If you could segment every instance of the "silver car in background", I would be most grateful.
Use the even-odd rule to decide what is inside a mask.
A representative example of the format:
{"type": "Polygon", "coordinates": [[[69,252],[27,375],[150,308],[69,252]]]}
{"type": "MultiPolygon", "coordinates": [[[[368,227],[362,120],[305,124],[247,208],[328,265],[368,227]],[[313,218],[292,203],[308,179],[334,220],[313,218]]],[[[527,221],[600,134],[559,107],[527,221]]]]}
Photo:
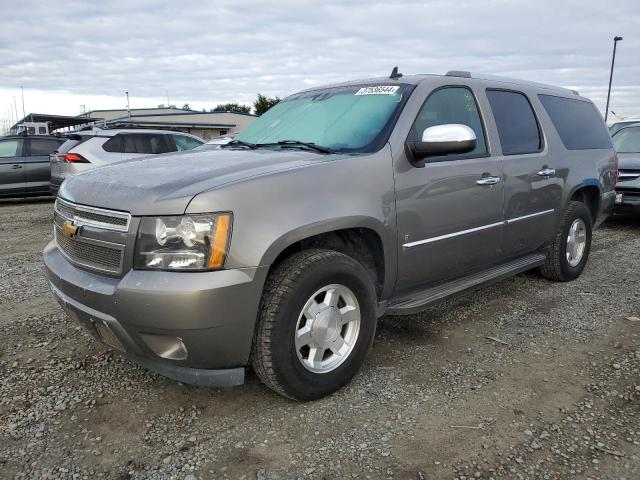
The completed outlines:
{"type": "Polygon", "coordinates": [[[616,199],[614,212],[621,214],[632,214],[640,216],[640,123],[621,128],[612,138],[614,147],[617,152],[619,167],[618,181],[616,187],[616,199]]]}
{"type": "Polygon", "coordinates": [[[221,146],[226,145],[233,141],[236,134],[234,132],[230,134],[222,135],[211,139],[205,143],[196,148],[199,150],[213,150],[221,148],[221,146]]]}
{"type": "Polygon", "coordinates": [[[80,131],[67,136],[67,141],[55,152],[50,155],[51,179],[50,190],[56,195],[62,182],[69,176],[100,166],[147,155],[163,154],[171,152],[191,150],[203,144],[203,140],[195,136],[181,132],[145,129],[105,129],[96,127],[92,129],[80,131]]]}

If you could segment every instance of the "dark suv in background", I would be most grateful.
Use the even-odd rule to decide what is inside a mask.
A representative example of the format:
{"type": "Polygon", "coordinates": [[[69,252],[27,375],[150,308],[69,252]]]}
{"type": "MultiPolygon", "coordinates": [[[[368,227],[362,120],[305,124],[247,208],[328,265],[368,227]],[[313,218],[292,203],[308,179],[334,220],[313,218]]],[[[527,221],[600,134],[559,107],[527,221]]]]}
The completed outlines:
{"type": "Polygon", "coordinates": [[[50,194],[49,186],[50,176],[49,155],[60,147],[67,139],[48,135],[33,135],[27,136],[17,135],[0,138],[0,197],[16,197],[46,195],[50,194]]]}

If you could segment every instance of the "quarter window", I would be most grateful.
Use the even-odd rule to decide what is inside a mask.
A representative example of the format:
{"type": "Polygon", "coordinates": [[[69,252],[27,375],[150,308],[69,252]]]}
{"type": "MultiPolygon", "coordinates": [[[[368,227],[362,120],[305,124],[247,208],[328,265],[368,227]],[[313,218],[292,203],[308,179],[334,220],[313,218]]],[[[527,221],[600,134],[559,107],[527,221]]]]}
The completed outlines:
{"type": "Polygon", "coordinates": [[[22,145],[22,139],[7,139],[9,140],[0,141],[0,158],[5,158],[16,157],[21,155],[22,145]]]}
{"type": "Polygon", "coordinates": [[[453,158],[482,156],[487,153],[484,131],[477,104],[471,90],[465,87],[445,87],[435,91],[428,97],[415,120],[408,137],[409,141],[420,141],[424,130],[433,126],[447,124],[463,124],[473,129],[476,136],[476,146],[474,150],[464,155],[450,155],[453,158]]]}
{"type": "Polygon", "coordinates": [[[487,94],[496,124],[502,148],[503,155],[512,155],[534,153],[541,151],[542,147],[542,140],[539,127],[533,110],[526,96],[522,93],[502,90],[487,90],[487,94]]]}
{"type": "Polygon", "coordinates": [[[539,99],[555,127],[565,147],[569,150],[596,149],[608,149],[612,147],[610,135],[606,128],[602,117],[593,104],[589,101],[539,94],[539,99]]]}

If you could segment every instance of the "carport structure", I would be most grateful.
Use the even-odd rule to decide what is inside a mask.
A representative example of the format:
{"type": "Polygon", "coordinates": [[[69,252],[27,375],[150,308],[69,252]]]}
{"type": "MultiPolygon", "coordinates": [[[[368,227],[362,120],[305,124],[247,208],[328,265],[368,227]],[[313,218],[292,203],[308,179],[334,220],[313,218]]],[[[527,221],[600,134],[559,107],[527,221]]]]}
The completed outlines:
{"type": "Polygon", "coordinates": [[[11,127],[11,131],[16,131],[17,126],[25,122],[39,122],[48,123],[50,132],[54,132],[59,130],[68,129],[94,122],[98,122],[102,120],[101,118],[93,118],[85,116],[67,116],[46,114],[30,113],[11,127]]]}

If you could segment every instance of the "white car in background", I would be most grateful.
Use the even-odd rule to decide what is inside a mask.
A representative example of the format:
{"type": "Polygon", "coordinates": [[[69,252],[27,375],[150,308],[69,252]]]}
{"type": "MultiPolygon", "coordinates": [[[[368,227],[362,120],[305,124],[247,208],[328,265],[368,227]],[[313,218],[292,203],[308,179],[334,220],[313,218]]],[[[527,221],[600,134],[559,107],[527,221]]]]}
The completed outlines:
{"type": "Polygon", "coordinates": [[[640,124],[640,118],[630,118],[628,119],[622,120],[611,124],[608,128],[611,136],[615,135],[618,131],[625,127],[633,125],[640,124]]]}
{"type": "Polygon", "coordinates": [[[51,179],[50,189],[55,195],[63,181],[69,176],[100,166],[142,156],[162,154],[171,152],[191,150],[204,144],[203,140],[195,136],[181,132],[162,130],[141,129],[103,128],[96,127],[87,130],[83,130],[67,135],[67,141],[55,152],[50,155],[51,179]]]}
{"type": "Polygon", "coordinates": [[[197,146],[198,150],[206,150],[219,149],[223,145],[225,145],[233,141],[236,134],[232,133],[233,134],[228,134],[215,137],[198,147],[197,146]]]}

